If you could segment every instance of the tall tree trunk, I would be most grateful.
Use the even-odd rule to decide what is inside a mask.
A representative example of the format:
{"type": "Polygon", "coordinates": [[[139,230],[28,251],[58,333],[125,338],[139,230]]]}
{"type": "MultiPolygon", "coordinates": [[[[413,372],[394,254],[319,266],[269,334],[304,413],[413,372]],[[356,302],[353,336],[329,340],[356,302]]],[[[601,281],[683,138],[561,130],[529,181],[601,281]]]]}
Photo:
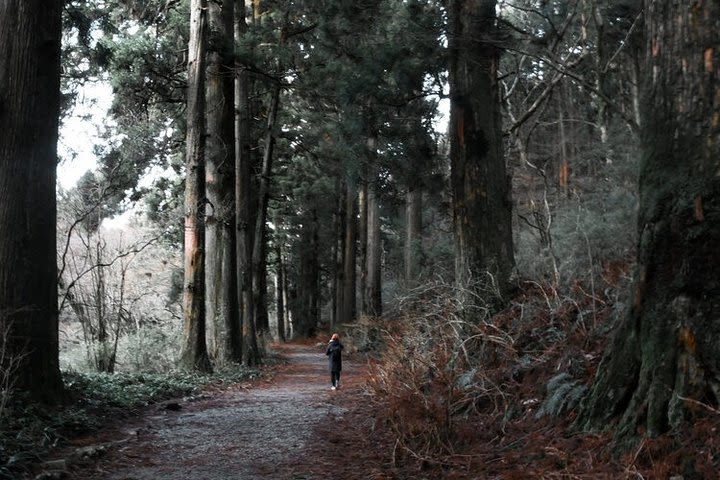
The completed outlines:
{"type": "Polygon", "coordinates": [[[608,61],[608,57],[606,41],[606,23],[600,6],[598,0],[590,0],[587,6],[595,27],[595,38],[594,40],[595,50],[596,90],[605,98],[596,98],[597,106],[597,123],[600,134],[600,140],[604,150],[605,161],[608,162],[612,160],[612,152],[609,143],[609,133],[610,115],[611,111],[605,99],[610,98],[610,79],[607,71],[605,67],[608,61]]]}
{"type": "Polygon", "coordinates": [[[345,183],[342,183],[338,189],[336,213],[335,238],[335,253],[334,258],[335,262],[334,269],[334,312],[331,327],[341,323],[345,320],[343,316],[345,277],[344,266],[345,244],[345,235],[347,222],[346,205],[347,187],[345,183]]]}
{"type": "Polygon", "coordinates": [[[367,240],[366,271],[367,272],[366,291],[364,298],[366,303],[363,314],[372,317],[378,317],[382,315],[382,274],[381,270],[382,248],[380,226],[380,215],[378,193],[378,180],[375,176],[368,182],[367,211],[367,240]]]}
{"type": "Polygon", "coordinates": [[[638,58],[642,55],[633,55],[632,63],[629,70],[631,77],[630,79],[631,85],[633,118],[638,126],[642,128],[640,81],[641,83],[641,66],[640,68],[641,60],[638,58]]]}
{"type": "MultiPolygon", "coordinates": [[[[558,173],[558,184],[565,199],[568,196],[569,184],[569,157],[567,145],[567,137],[565,129],[565,95],[562,95],[558,103],[558,126],[560,162],[558,173]]],[[[565,85],[561,83],[561,92],[564,93],[565,85]]],[[[591,170],[587,173],[591,174],[591,170]]]]}
{"type": "Polygon", "coordinates": [[[614,434],[621,445],[638,434],[638,427],[644,425],[649,436],[654,436],[672,427],[678,427],[689,414],[689,407],[694,400],[717,406],[720,402],[720,328],[718,322],[720,290],[717,274],[720,268],[720,185],[720,71],[720,2],[714,1],[693,3],[664,0],[646,0],[645,5],[646,39],[646,74],[642,131],[643,158],[640,174],[640,191],[638,263],[634,281],[631,307],[601,362],[595,381],[581,408],[576,424],[583,429],[605,429],[616,416],[620,417],[614,434]]]}
{"type": "Polygon", "coordinates": [[[207,86],[207,125],[206,180],[207,198],[209,206],[206,221],[206,309],[210,348],[218,365],[241,361],[239,338],[239,325],[236,289],[235,253],[234,146],[234,113],[233,44],[234,0],[208,3],[208,18],[210,29],[214,33],[208,45],[207,86]]]}
{"type": "MultiPolygon", "coordinates": [[[[409,127],[412,133],[411,154],[412,161],[404,175],[404,182],[406,186],[405,209],[404,270],[404,279],[406,288],[412,288],[418,285],[423,262],[422,233],[422,219],[423,195],[432,160],[433,141],[429,136],[424,120],[424,105],[415,105],[410,118],[409,127]]],[[[417,95],[422,94],[422,85],[419,80],[413,91],[417,95]]]]}
{"type": "Polygon", "coordinates": [[[500,101],[497,74],[500,53],[492,40],[496,30],[495,0],[451,0],[448,6],[450,63],[449,76],[451,103],[450,138],[451,152],[451,171],[456,249],[456,280],[462,287],[492,282],[502,294],[509,289],[509,279],[514,266],[509,175],[506,171],[501,130],[500,101]]]}
{"type": "Polygon", "coordinates": [[[358,192],[357,206],[358,210],[357,230],[358,246],[358,257],[357,262],[359,266],[359,284],[358,289],[360,296],[359,302],[361,310],[360,316],[365,315],[367,303],[366,293],[367,289],[367,261],[368,219],[368,188],[367,175],[364,171],[360,180],[360,188],[358,192]]]}
{"type": "Polygon", "coordinates": [[[254,317],[256,320],[256,324],[258,332],[269,332],[270,327],[269,322],[269,315],[267,301],[268,288],[267,285],[267,228],[264,228],[261,236],[261,241],[258,245],[254,245],[253,256],[255,256],[255,247],[261,250],[256,254],[262,259],[257,268],[258,269],[254,269],[253,290],[254,317]]]}
{"type": "Polygon", "coordinates": [[[114,359],[111,359],[111,353],[110,344],[111,340],[109,332],[112,330],[108,324],[110,317],[110,313],[107,308],[108,304],[106,289],[106,264],[107,260],[104,257],[104,243],[99,237],[95,249],[96,268],[92,273],[93,284],[94,286],[93,299],[95,314],[97,321],[97,333],[95,349],[95,367],[98,372],[112,373],[114,369],[114,359]]]}
{"type": "Polygon", "coordinates": [[[56,175],[58,127],[60,106],[60,51],[62,2],[58,0],[7,0],[0,3],[0,147],[0,243],[0,332],[7,335],[10,351],[4,353],[16,357],[25,354],[20,364],[10,375],[15,387],[28,391],[33,399],[46,402],[57,402],[62,392],[58,355],[57,270],[56,261],[56,175]]]}
{"type": "MultiPolygon", "coordinates": [[[[249,92],[250,84],[247,72],[244,65],[238,65],[238,72],[235,85],[236,111],[235,186],[236,216],[236,241],[238,292],[238,301],[241,317],[242,355],[244,365],[255,365],[260,361],[255,324],[252,294],[252,245],[254,233],[254,223],[252,223],[251,200],[251,185],[252,165],[249,92]]],[[[245,0],[238,0],[235,10],[235,33],[236,41],[241,41],[247,32],[248,28],[245,16],[246,10],[245,0]]]]}
{"type": "Polygon", "coordinates": [[[184,316],[184,343],[180,363],[183,368],[210,372],[211,368],[207,353],[205,331],[205,283],[204,256],[205,224],[204,220],[205,196],[205,131],[206,126],[205,109],[205,66],[207,15],[207,4],[205,0],[191,0],[191,25],[188,57],[187,130],[186,149],[185,214],[185,244],[183,312],[184,316]]]}
{"type": "Polygon", "coordinates": [[[295,317],[295,335],[305,338],[313,336],[316,331],[318,320],[320,273],[318,253],[318,233],[317,212],[314,208],[309,217],[303,220],[300,236],[300,246],[301,252],[298,279],[298,288],[297,309],[295,317]]]}
{"type": "Polygon", "coordinates": [[[341,319],[342,323],[349,323],[355,320],[356,316],[356,266],[357,230],[358,226],[357,217],[358,208],[357,195],[357,190],[353,180],[348,180],[346,192],[346,213],[347,217],[345,233],[344,271],[343,312],[341,319]]]}
{"type": "Polygon", "coordinates": [[[420,184],[413,181],[414,185],[408,185],[407,189],[405,202],[406,224],[404,252],[404,271],[405,283],[408,288],[417,286],[421,269],[423,255],[422,250],[422,200],[423,192],[420,184]]]}
{"type": "Polygon", "coordinates": [[[279,342],[286,342],[285,317],[285,311],[286,307],[285,300],[285,265],[283,259],[283,254],[280,241],[277,237],[275,240],[276,264],[275,287],[276,314],[277,320],[277,326],[276,333],[279,342]]]}
{"type": "Polygon", "coordinates": [[[289,291],[288,282],[287,266],[284,261],[282,271],[283,274],[281,278],[282,286],[282,298],[284,306],[284,316],[285,338],[287,339],[292,338],[294,334],[293,329],[292,310],[291,312],[290,303],[291,295],[289,291]]]}
{"type": "Polygon", "coordinates": [[[280,93],[280,84],[276,81],[272,87],[271,92],[270,107],[268,115],[264,143],[264,148],[262,164],[258,185],[258,205],[255,223],[252,260],[253,266],[253,300],[255,307],[255,317],[258,328],[266,331],[269,329],[266,304],[266,244],[267,240],[266,229],[268,204],[270,193],[270,182],[275,140],[275,130],[280,93]]]}

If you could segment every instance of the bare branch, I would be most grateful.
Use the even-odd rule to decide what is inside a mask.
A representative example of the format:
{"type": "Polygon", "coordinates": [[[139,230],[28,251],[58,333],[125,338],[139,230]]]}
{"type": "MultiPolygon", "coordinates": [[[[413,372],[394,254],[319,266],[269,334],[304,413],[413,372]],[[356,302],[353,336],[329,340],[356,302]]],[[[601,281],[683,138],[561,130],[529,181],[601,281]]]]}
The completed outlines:
{"type": "Polygon", "coordinates": [[[88,267],[77,275],[77,277],[70,282],[66,288],[58,310],[62,310],[65,306],[71,291],[76,284],[86,275],[100,268],[109,267],[113,265],[119,260],[132,255],[136,255],[155,243],[163,236],[161,234],[153,237],[141,244],[138,244],[133,248],[124,252],[120,252],[113,259],[108,262],[98,262],[88,267]]]}
{"type": "Polygon", "coordinates": [[[607,62],[603,69],[603,73],[607,72],[609,68],[612,63],[622,50],[628,43],[629,38],[632,34],[638,25],[642,16],[643,18],[644,11],[641,10],[636,17],[633,23],[629,29],[624,39],[620,43],[618,47],[615,52],[607,62]]]}

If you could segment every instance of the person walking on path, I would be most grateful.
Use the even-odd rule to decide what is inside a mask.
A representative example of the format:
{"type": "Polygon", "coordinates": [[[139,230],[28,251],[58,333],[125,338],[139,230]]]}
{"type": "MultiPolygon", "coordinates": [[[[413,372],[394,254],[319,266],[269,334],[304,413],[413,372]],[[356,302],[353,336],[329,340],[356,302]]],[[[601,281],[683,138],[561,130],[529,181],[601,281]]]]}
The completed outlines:
{"type": "Polygon", "coordinates": [[[329,341],[326,354],[329,358],[329,365],[331,376],[331,389],[334,390],[340,387],[340,376],[342,368],[342,352],[343,346],[340,341],[338,333],[334,333],[329,341]]]}

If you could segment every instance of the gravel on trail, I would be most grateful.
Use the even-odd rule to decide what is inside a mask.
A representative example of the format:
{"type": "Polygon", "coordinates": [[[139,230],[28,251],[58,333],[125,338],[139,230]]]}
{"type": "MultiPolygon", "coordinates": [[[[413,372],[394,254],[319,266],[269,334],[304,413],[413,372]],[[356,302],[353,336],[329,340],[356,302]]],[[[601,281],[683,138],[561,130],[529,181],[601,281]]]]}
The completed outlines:
{"type": "MultiPolygon", "coordinates": [[[[70,478],[81,480],[148,480],[305,479],[324,478],[331,473],[343,473],[342,478],[369,478],[375,468],[360,457],[361,464],[349,465],[343,460],[344,453],[355,448],[365,448],[368,437],[359,430],[367,432],[371,426],[363,418],[348,420],[349,406],[363,402],[362,376],[365,372],[361,361],[346,360],[343,371],[342,389],[331,391],[323,345],[286,344],[276,347],[288,364],[273,368],[269,376],[248,384],[240,384],[202,396],[198,399],[182,401],[176,411],[165,409],[153,411],[105,433],[106,438],[115,437],[114,445],[98,458],[72,468],[70,478]]],[[[87,446],[88,439],[76,439],[75,447],[87,446]]]]}

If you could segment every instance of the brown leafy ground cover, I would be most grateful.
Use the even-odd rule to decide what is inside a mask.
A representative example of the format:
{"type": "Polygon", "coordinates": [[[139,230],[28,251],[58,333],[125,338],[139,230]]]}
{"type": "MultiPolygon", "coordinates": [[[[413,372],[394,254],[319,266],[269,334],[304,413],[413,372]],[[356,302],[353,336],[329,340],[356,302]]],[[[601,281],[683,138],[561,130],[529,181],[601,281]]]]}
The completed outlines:
{"type": "MultiPolygon", "coordinates": [[[[580,361],[583,365],[574,369],[584,382],[591,382],[606,338],[592,333],[608,320],[598,316],[593,329],[572,325],[573,311],[559,309],[551,318],[542,315],[525,321],[521,327],[511,327],[518,315],[512,309],[494,320],[512,334],[518,345],[532,344],[538,360],[519,375],[509,372],[518,355],[508,355],[487,369],[489,377],[514,379],[503,386],[503,411],[479,404],[449,417],[450,433],[443,438],[448,442],[436,451],[414,452],[392,427],[400,408],[406,421],[429,425],[434,419],[420,417],[425,411],[416,404],[423,396],[405,400],[399,407],[372,388],[384,362],[356,353],[345,356],[342,390],[330,391],[322,338],[274,347],[287,363],[266,368],[260,380],[223,387],[213,387],[197,397],[177,401],[177,410],[157,407],[136,418],[110,426],[98,434],[73,440],[63,454],[85,448],[92,454],[70,467],[69,478],[82,480],[207,479],[421,479],[515,479],[540,478],[587,479],[699,479],[720,477],[719,414],[710,406],[696,405],[696,416],[683,431],[671,432],[657,439],[645,440],[625,455],[612,455],[610,434],[568,434],[575,413],[535,418],[548,378],[580,361]],[[526,336],[541,337],[548,328],[567,330],[563,339],[534,344],[526,336]],[[511,416],[506,409],[516,409],[511,416]]],[[[430,387],[422,394],[431,398],[434,390],[430,387]]]]}
{"type": "MultiPolygon", "coordinates": [[[[548,298],[547,291],[531,286],[519,293],[507,310],[492,318],[487,326],[480,328],[485,350],[481,369],[472,377],[484,379],[467,390],[458,387],[462,376],[452,372],[455,359],[449,359],[442,346],[441,334],[432,336],[436,349],[419,360],[435,364],[429,369],[407,368],[408,342],[401,343],[400,352],[394,351],[399,341],[390,341],[384,359],[369,368],[368,383],[375,393],[369,406],[364,404],[355,407],[374,419],[373,426],[387,438],[397,438],[383,457],[383,478],[402,479],[516,479],[539,478],[588,479],[666,479],[679,480],[720,478],[720,442],[717,434],[720,427],[720,411],[712,405],[690,402],[691,417],[683,428],[652,439],[639,440],[629,451],[618,453],[610,432],[591,434],[572,431],[577,411],[573,407],[557,415],[537,416],[549,396],[547,384],[562,372],[579,385],[591,385],[612,328],[614,310],[609,300],[580,293],[576,298],[548,298]],[[400,394],[399,383],[408,383],[419,387],[400,394]],[[400,382],[387,381],[388,374],[400,370],[400,382]],[[499,332],[504,334],[502,343],[491,338],[499,332]],[[445,424],[442,431],[432,430],[439,423],[445,424]],[[414,383],[409,380],[413,376],[421,378],[414,383]],[[415,395],[413,390],[423,390],[422,395],[415,395]],[[422,437],[422,441],[415,441],[414,434],[422,437]]],[[[398,329],[387,328],[388,336],[396,339],[419,334],[400,323],[398,329]]]]}

